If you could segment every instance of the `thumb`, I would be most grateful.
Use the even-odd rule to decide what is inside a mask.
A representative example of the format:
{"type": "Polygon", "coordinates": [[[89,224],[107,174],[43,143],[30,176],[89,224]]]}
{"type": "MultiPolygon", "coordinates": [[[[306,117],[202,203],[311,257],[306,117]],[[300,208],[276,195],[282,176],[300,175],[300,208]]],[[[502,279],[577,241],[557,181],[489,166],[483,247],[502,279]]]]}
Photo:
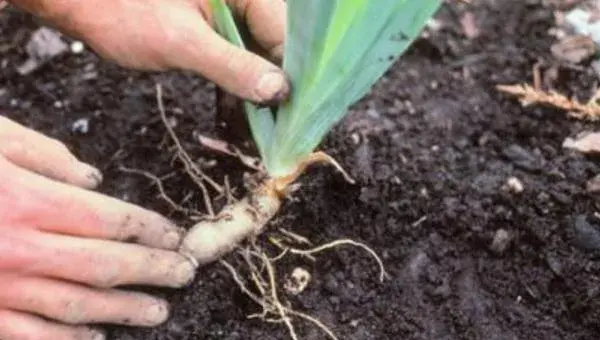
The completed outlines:
{"type": "Polygon", "coordinates": [[[184,44],[178,45],[183,49],[174,53],[176,66],[198,73],[212,81],[225,90],[241,98],[260,104],[273,104],[283,101],[289,96],[290,86],[287,78],[283,70],[265,59],[255,54],[231,44],[219,35],[205,22],[201,22],[196,30],[186,37],[184,44]]]}

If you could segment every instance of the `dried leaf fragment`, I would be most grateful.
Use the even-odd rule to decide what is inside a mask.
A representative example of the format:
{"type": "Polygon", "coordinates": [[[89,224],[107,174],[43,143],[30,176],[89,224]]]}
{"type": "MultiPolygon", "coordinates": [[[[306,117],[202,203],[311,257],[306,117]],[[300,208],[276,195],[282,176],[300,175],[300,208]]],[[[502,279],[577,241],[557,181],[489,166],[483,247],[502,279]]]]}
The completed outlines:
{"type": "Polygon", "coordinates": [[[563,144],[564,148],[574,149],[584,153],[600,153],[600,132],[582,132],[574,138],[566,138],[563,144]]]}
{"type": "Polygon", "coordinates": [[[600,119],[600,105],[597,103],[600,96],[600,91],[597,91],[595,95],[586,103],[580,103],[576,98],[571,99],[555,91],[544,91],[533,87],[527,84],[516,84],[512,85],[496,85],[498,91],[518,97],[523,107],[535,104],[540,104],[547,105],[567,111],[569,116],[580,119],[585,119],[593,121],[600,119]]]}

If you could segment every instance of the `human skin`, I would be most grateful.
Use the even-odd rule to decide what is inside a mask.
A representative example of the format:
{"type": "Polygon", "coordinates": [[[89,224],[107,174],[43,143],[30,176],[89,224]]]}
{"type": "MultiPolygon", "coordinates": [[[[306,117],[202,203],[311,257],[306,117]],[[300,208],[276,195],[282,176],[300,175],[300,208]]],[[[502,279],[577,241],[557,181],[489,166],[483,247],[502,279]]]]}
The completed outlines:
{"type": "Polygon", "coordinates": [[[0,116],[0,258],[0,339],[102,339],[102,333],[82,325],[98,322],[142,326],[153,326],[164,322],[168,315],[168,307],[166,302],[147,295],[118,289],[122,285],[134,284],[173,287],[182,287],[193,278],[196,266],[176,251],[184,232],[160,214],[90,191],[100,183],[103,178],[97,169],[76,159],[63,144],[0,116]]]}
{"type": "MultiPolygon", "coordinates": [[[[78,160],[65,145],[6,118],[0,114],[0,339],[60,339],[71,340],[104,339],[104,333],[92,325],[100,323],[140,326],[155,326],[165,321],[169,314],[167,302],[148,295],[122,289],[123,285],[142,285],[180,288],[192,280],[196,269],[194,264],[176,252],[184,232],[159,213],[94,192],[103,177],[97,169],[78,160]]],[[[270,103],[284,100],[290,91],[284,74],[276,65],[282,54],[285,5],[282,0],[248,0],[228,1],[236,14],[247,22],[251,32],[268,59],[236,48],[219,37],[212,28],[211,16],[206,0],[12,0],[12,4],[32,13],[68,34],[83,40],[99,54],[125,67],[146,70],[163,70],[174,69],[192,71],[213,81],[232,94],[255,102],[270,103]]]]}
{"type": "Polygon", "coordinates": [[[217,34],[212,28],[213,22],[208,0],[12,0],[12,3],[32,13],[72,36],[81,38],[99,54],[125,67],[146,70],[162,70],[175,69],[192,71],[212,81],[233,95],[259,103],[271,104],[286,99],[289,94],[289,86],[285,73],[274,63],[282,58],[285,20],[285,4],[283,0],[226,0],[236,15],[244,20],[261,50],[266,52],[267,59],[234,46],[217,34]]]}

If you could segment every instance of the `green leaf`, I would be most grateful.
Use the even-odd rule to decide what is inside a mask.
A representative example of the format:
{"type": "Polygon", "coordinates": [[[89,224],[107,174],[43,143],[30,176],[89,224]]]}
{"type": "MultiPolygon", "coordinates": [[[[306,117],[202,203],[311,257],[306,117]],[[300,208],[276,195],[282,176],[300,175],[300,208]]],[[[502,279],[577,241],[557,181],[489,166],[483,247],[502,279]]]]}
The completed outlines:
{"type": "Polygon", "coordinates": [[[278,109],[273,136],[267,153],[263,155],[267,169],[273,177],[284,176],[294,171],[299,160],[313,152],[331,128],[347,113],[348,107],[363,97],[373,85],[391,66],[419,34],[427,21],[441,5],[441,0],[288,0],[288,22],[284,62],[284,68],[292,82],[292,98],[278,109]]]}
{"type": "MultiPolygon", "coordinates": [[[[264,160],[267,151],[270,145],[275,125],[274,117],[270,108],[260,108],[249,102],[244,102],[245,111],[250,127],[252,135],[261,156],[264,160]]],[[[212,10],[216,27],[216,31],[227,40],[237,46],[245,49],[245,44],[238,29],[233,16],[230,10],[223,0],[210,0],[209,4],[212,10]]]]}

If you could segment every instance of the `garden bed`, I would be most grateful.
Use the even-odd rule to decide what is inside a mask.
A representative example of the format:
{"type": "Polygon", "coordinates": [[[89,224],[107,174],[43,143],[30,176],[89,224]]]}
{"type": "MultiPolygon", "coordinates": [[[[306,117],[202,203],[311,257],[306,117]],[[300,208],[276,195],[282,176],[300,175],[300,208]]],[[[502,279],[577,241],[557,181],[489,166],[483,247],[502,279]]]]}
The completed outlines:
{"type": "MultiPolygon", "coordinates": [[[[307,289],[299,296],[288,296],[296,308],[321,319],[342,339],[499,339],[596,339],[600,333],[600,247],[588,236],[598,232],[597,197],[586,189],[586,183],[600,172],[600,160],[562,148],[563,139],[582,131],[598,129],[596,124],[572,120],[562,111],[544,108],[522,108],[517,101],[496,91],[496,84],[531,83],[534,63],[542,61],[542,71],[554,68],[557,76],[548,80],[557,91],[580,98],[589,97],[598,78],[586,64],[575,67],[556,64],[549,50],[555,39],[547,32],[556,25],[552,9],[537,1],[484,1],[444,7],[435,18],[443,26],[428,30],[428,37],[419,40],[328,138],[323,148],[341,162],[358,181],[352,186],[329,167],[314,168],[270,228],[285,227],[319,244],[346,237],[366,243],[381,255],[391,278],[380,284],[375,261],[360,250],[344,247],[318,256],[316,262],[291,258],[276,267],[282,279],[299,265],[313,274],[307,289]],[[480,36],[467,38],[459,20],[468,11],[474,15],[480,36]]],[[[192,224],[184,215],[173,214],[147,178],[122,173],[120,166],[142,169],[158,175],[182,173],[165,181],[167,193],[179,202],[189,195],[202,210],[201,196],[176,163],[156,106],[155,83],[163,84],[167,113],[177,124],[175,129],[191,156],[199,160],[214,179],[222,182],[227,175],[241,197],[243,184],[235,181],[246,169],[236,160],[204,149],[194,138],[195,133],[231,140],[238,138],[215,118],[214,86],[188,73],[148,74],[123,70],[88,53],[60,57],[26,77],[12,70],[24,60],[24,43],[37,24],[29,17],[11,12],[0,13],[0,46],[3,68],[0,77],[0,108],[10,117],[66,142],[81,159],[101,168],[106,177],[100,191],[161,212],[188,226],[192,224]]],[[[217,264],[201,268],[194,283],[182,290],[152,290],[173,304],[170,321],[155,329],[110,328],[109,338],[122,340],[237,339],[288,339],[284,326],[245,318],[260,309],[240,291],[224,267],[217,264]]],[[[298,323],[301,339],[326,339],[321,331],[309,324],[298,323]]],[[[217,206],[226,203],[216,198],[217,206]]]]}

